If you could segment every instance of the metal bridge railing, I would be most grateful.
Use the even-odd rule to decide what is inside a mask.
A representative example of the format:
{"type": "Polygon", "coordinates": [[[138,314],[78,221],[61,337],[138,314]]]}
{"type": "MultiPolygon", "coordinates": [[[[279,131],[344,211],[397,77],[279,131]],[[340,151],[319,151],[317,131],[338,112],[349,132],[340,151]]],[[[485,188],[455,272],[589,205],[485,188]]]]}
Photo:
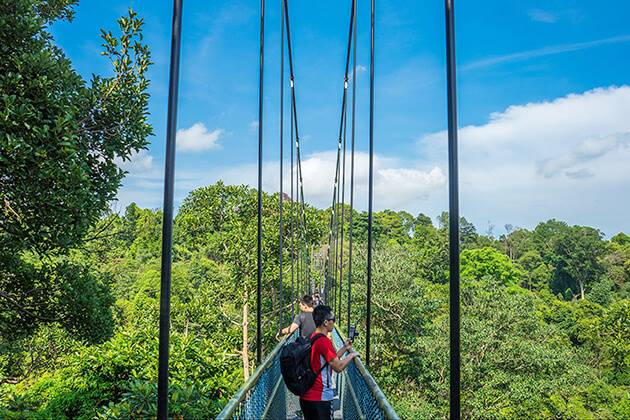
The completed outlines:
{"type": "Polygon", "coordinates": [[[286,419],[286,389],[280,371],[280,351],[285,343],[295,340],[297,336],[297,330],[278,344],[266,357],[263,362],[238,392],[228,403],[216,419],[261,419],[265,418],[276,419],[286,419]]]}
{"type": "MultiPolygon", "coordinates": [[[[348,366],[341,376],[341,379],[338,384],[342,409],[343,419],[400,419],[387,400],[385,396],[372,376],[365,367],[360,358],[355,358],[348,366]]],[[[333,340],[336,348],[342,347],[346,340],[336,328],[333,332],[333,340]]]]}
{"type": "MultiPolygon", "coordinates": [[[[217,417],[219,419],[287,419],[287,391],[280,372],[280,351],[284,344],[297,338],[296,332],[278,344],[239,391],[228,403],[217,417]]],[[[337,376],[337,385],[341,406],[341,412],[344,419],[400,419],[397,415],[376,383],[359,358],[355,358],[348,366],[343,373],[337,376]]],[[[344,338],[336,328],[333,332],[333,340],[337,349],[344,344],[344,338]]]]}

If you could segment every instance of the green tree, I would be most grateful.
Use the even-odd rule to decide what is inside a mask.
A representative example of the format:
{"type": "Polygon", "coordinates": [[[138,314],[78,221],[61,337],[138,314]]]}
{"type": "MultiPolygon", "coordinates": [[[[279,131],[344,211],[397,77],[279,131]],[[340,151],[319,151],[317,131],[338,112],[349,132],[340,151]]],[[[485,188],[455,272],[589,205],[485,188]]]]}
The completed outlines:
{"type": "MultiPolygon", "coordinates": [[[[477,233],[476,228],[472,223],[468,221],[465,217],[461,216],[460,219],[460,241],[462,249],[468,249],[473,248],[476,246],[479,236],[477,233]]],[[[442,212],[438,217],[438,224],[441,230],[448,233],[449,227],[449,216],[448,212],[442,212]]]]}
{"type": "MultiPolygon", "coordinates": [[[[48,324],[62,327],[73,336],[86,342],[101,342],[112,334],[113,326],[111,307],[113,300],[107,278],[99,274],[77,249],[93,239],[88,233],[109,234],[91,231],[114,198],[124,174],[118,165],[146,146],[151,129],[147,122],[149,49],[142,41],[142,20],[132,10],[118,21],[120,35],[102,30],[103,54],[112,64],[112,75],[105,77],[94,75],[89,83],[81,78],[61,49],[56,46],[49,27],[58,20],[71,21],[76,0],[0,0],[0,150],[0,346],[19,352],[19,343],[28,343],[29,335],[41,330],[48,324]]],[[[7,375],[19,374],[24,367],[17,363],[7,375]]]]}
{"type": "Polygon", "coordinates": [[[493,248],[485,247],[485,248],[466,250],[461,253],[461,274],[463,278],[479,281],[486,277],[503,285],[513,285],[518,284],[522,276],[522,272],[515,266],[507,256],[493,248]]]}
{"type": "Polygon", "coordinates": [[[518,260],[522,256],[529,251],[535,250],[533,242],[532,232],[522,228],[518,228],[514,230],[511,229],[507,234],[501,235],[500,240],[503,246],[503,250],[512,260],[518,260]]]}
{"type": "Polygon", "coordinates": [[[517,260],[518,265],[523,268],[523,276],[521,286],[530,290],[541,290],[549,288],[553,275],[553,266],[544,262],[542,256],[535,250],[524,252],[517,260]]]}
{"type": "Polygon", "coordinates": [[[0,243],[2,248],[14,250],[31,249],[41,252],[57,249],[67,249],[77,244],[114,198],[124,174],[117,164],[117,159],[128,160],[133,153],[145,147],[151,129],[147,122],[148,82],[145,76],[150,63],[148,47],[142,43],[142,22],[133,11],[118,21],[121,33],[119,38],[107,31],[102,32],[104,54],[111,62],[115,73],[110,77],[93,76],[89,85],[76,73],[62,51],[54,43],[47,27],[56,19],[71,19],[74,1],[2,0],[0,7],[0,98],[0,197],[3,205],[0,214],[0,243]]]}
{"type": "Polygon", "coordinates": [[[568,225],[564,222],[553,219],[546,222],[539,223],[533,231],[532,240],[535,248],[543,258],[545,262],[554,265],[557,263],[557,257],[555,253],[556,241],[562,235],[569,229],[568,225]]]}
{"type": "Polygon", "coordinates": [[[433,226],[433,224],[431,218],[423,213],[419,213],[415,220],[414,224],[414,228],[417,228],[423,226],[433,226]]]}
{"type": "Polygon", "coordinates": [[[431,224],[427,225],[420,225],[416,227],[413,239],[409,247],[409,258],[414,262],[415,276],[436,283],[446,283],[448,279],[449,255],[448,241],[443,231],[440,231],[431,224]]]}
{"type": "Polygon", "coordinates": [[[622,232],[621,232],[611,238],[611,242],[613,242],[621,246],[626,246],[630,245],[630,236],[622,232]]]}
{"type": "Polygon", "coordinates": [[[589,285],[595,282],[603,272],[603,268],[601,260],[606,251],[606,245],[602,238],[602,233],[595,229],[588,227],[574,226],[565,230],[556,239],[553,250],[557,257],[556,271],[560,274],[565,276],[561,279],[568,279],[568,284],[571,290],[580,295],[580,299],[584,299],[586,290],[589,285]]]}

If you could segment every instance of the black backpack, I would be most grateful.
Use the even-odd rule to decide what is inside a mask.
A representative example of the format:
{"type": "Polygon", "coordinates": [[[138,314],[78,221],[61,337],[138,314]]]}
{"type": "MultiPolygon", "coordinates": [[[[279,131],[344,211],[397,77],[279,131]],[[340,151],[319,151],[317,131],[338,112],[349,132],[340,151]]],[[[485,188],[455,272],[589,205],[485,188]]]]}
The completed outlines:
{"type": "Polygon", "coordinates": [[[280,366],[282,375],[287,388],[294,394],[298,396],[304,395],[313,385],[317,377],[328,363],[324,364],[320,370],[316,373],[312,370],[310,362],[311,348],[317,340],[325,335],[320,333],[316,335],[311,339],[300,336],[294,341],[285,345],[281,350],[280,359],[280,366]]]}

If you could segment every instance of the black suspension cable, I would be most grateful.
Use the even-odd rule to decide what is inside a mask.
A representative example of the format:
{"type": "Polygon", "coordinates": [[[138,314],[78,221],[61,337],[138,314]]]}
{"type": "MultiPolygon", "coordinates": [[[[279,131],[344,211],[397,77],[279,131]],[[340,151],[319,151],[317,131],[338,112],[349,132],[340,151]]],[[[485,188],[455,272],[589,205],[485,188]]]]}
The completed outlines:
{"type": "Polygon", "coordinates": [[[333,292],[333,302],[332,306],[335,311],[336,307],[339,279],[338,280],[339,254],[339,209],[340,189],[338,186],[340,176],[339,172],[336,177],[336,189],[335,208],[335,227],[334,254],[335,258],[334,263],[334,277],[333,286],[334,284],[333,292]]]}
{"type": "MultiPolygon", "coordinates": [[[[340,154],[342,145],[347,99],[348,77],[350,60],[350,56],[355,15],[354,5],[351,9],[350,21],[346,53],[346,58],[344,76],[344,83],[339,131],[337,149],[337,155],[335,168],[335,172],[332,201],[332,208],[326,261],[331,263],[333,269],[334,266],[334,272],[333,285],[336,286],[337,266],[336,243],[334,245],[332,240],[336,240],[336,235],[333,237],[333,228],[336,232],[337,227],[336,223],[337,217],[337,213],[336,208],[338,200],[338,189],[340,165],[340,154]],[[333,266],[331,255],[333,244],[335,247],[335,261],[333,266]]],[[[330,284],[326,284],[324,293],[327,300],[330,284]]],[[[330,276],[327,265],[325,277],[327,283],[330,276]]],[[[336,301],[335,296],[333,301],[336,301]]]]}
{"type": "MultiPolygon", "coordinates": [[[[342,98],[342,117],[340,125],[340,129],[337,156],[335,168],[334,184],[333,189],[333,202],[331,208],[331,213],[329,237],[328,252],[327,260],[330,259],[330,270],[333,270],[334,276],[329,280],[332,280],[325,291],[326,300],[328,304],[328,289],[332,287],[333,290],[336,294],[337,253],[337,214],[338,188],[337,188],[339,177],[340,153],[339,153],[341,146],[343,123],[343,117],[345,113],[346,103],[346,96],[347,82],[344,80],[344,94],[342,98]],[[329,255],[334,255],[334,261],[329,255]]],[[[326,277],[330,277],[330,273],[328,272],[326,277]]],[[[337,300],[334,298],[333,302],[337,300]]]]}
{"type": "Polygon", "coordinates": [[[299,188],[301,211],[301,218],[305,220],[305,218],[303,184],[301,161],[300,142],[297,115],[297,109],[295,89],[295,80],[293,62],[293,56],[290,31],[290,24],[288,6],[287,0],[284,0],[285,22],[286,26],[287,48],[289,61],[291,94],[292,99],[291,103],[293,112],[292,117],[294,120],[294,124],[296,144],[296,151],[298,166],[298,175],[297,173],[299,188]]]}
{"type": "Polygon", "coordinates": [[[284,0],[281,0],[281,13],[280,70],[280,137],[280,162],[279,209],[279,297],[279,309],[278,319],[279,329],[282,328],[283,322],[283,237],[284,233],[283,218],[283,151],[284,109],[284,0]]]}
{"type": "MultiPolygon", "coordinates": [[[[357,17],[354,21],[353,46],[353,73],[352,92],[351,143],[351,159],[350,182],[350,205],[349,228],[349,244],[348,267],[347,294],[347,331],[350,331],[351,321],[351,293],[352,271],[353,247],[353,208],[354,186],[354,162],[355,140],[355,123],[356,101],[356,75],[357,35],[357,17]]],[[[353,5],[355,12],[355,18],[357,15],[357,1],[353,0],[353,5]]]]}
{"type": "Polygon", "coordinates": [[[261,0],[260,25],[260,56],[259,79],[259,104],[258,145],[258,203],[257,216],[258,220],[257,235],[257,325],[256,348],[257,363],[260,364],[262,357],[262,324],[261,320],[262,316],[262,256],[262,184],[263,140],[263,84],[264,62],[264,22],[265,0],[261,0]]]}
{"type": "Polygon", "coordinates": [[[342,172],[341,183],[341,224],[340,229],[341,233],[340,242],[339,271],[339,300],[338,311],[339,325],[341,322],[342,295],[343,291],[343,260],[344,228],[345,206],[345,194],[346,152],[347,116],[347,112],[344,112],[344,119],[343,142],[342,172]]]}
{"type": "Polygon", "coordinates": [[[450,319],[450,419],[460,419],[460,276],[459,241],[459,208],[458,185],[458,152],[456,76],[455,34],[454,11],[454,0],[445,0],[446,26],[447,83],[448,97],[448,148],[449,170],[449,227],[450,297],[449,301],[450,319]]]}
{"type": "MultiPolygon", "coordinates": [[[[287,49],[289,62],[291,94],[291,104],[292,118],[295,131],[295,140],[297,164],[297,177],[296,182],[298,185],[299,198],[300,202],[298,211],[300,212],[299,220],[300,224],[300,233],[302,240],[306,240],[306,229],[307,229],[304,197],[303,182],[299,130],[297,116],[297,109],[295,87],[295,79],[293,63],[293,56],[291,40],[290,23],[288,5],[287,0],[284,0],[284,7],[287,43],[287,49]]],[[[299,247],[300,249],[298,275],[304,277],[305,273],[304,267],[306,266],[304,259],[305,253],[303,247],[299,247]]],[[[307,279],[302,278],[303,285],[306,286],[307,279]]]]}
{"type": "MultiPolygon", "coordinates": [[[[336,225],[335,234],[335,273],[334,306],[336,312],[337,306],[337,297],[339,290],[339,265],[340,245],[339,241],[340,239],[340,208],[341,190],[340,186],[341,176],[341,155],[340,157],[340,166],[338,178],[337,192],[336,201],[336,220],[335,227],[336,225]]],[[[344,111],[344,116],[346,114],[344,111]]]]}
{"type": "Polygon", "coordinates": [[[371,0],[371,27],[370,44],[371,48],[370,55],[370,99],[369,122],[369,171],[368,206],[368,233],[367,266],[367,282],[366,305],[366,365],[369,366],[370,362],[371,315],[372,274],[372,239],[373,181],[374,127],[374,57],[375,41],[374,37],[375,27],[375,0],[371,0]]]}
{"type": "MultiPolygon", "coordinates": [[[[294,160],[294,151],[293,122],[293,118],[290,118],[290,130],[291,152],[290,165],[291,163],[291,172],[290,176],[291,182],[291,205],[290,209],[291,213],[291,265],[292,311],[292,320],[295,315],[295,301],[296,297],[295,290],[295,250],[295,218],[294,203],[295,199],[294,194],[294,179],[293,174],[294,160]]],[[[283,7],[284,9],[284,2],[283,7]]]]}
{"type": "Polygon", "coordinates": [[[175,0],[173,10],[168,103],[165,171],[164,186],[163,220],[162,237],[159,334],[157,417],[161,420],[166,420],[168,416],[168,377],[170,325],[170,300],[171,278],[172,244],[173,203],[175,160],[175,150],[177,119],[178,91],[181,40],[182,0],[175,0]]]}

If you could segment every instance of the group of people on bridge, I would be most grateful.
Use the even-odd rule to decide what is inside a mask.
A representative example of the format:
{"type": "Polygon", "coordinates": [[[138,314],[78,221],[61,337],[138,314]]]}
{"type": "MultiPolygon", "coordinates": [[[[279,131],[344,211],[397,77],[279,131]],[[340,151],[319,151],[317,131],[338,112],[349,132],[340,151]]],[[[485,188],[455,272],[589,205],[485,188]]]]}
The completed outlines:
{"type": "Polygon", "coordinates": [[[279,331],[278,336],[290,334],[299,329],[299,334],[303,337],[308,338],[311,344],[310,353],[310,364],[312,371],[318,373],[314,383],[300,398],[300,407],[305,420],[327,420],[333,418],[333,410],[334,390],[332,376],[333,370],[338,373],[342,372],[358,354],[352,347],[352,340],[348,340],[342,347],[336,350],[332,340],[332,333],[336,319],[331,307],[324,304],[317,293],[316,295],[304,295],[299,301],[300,313],[295,316],[291,324],[279,331]],[[342,358],[347,353],[346,357],[342,358]]]}

